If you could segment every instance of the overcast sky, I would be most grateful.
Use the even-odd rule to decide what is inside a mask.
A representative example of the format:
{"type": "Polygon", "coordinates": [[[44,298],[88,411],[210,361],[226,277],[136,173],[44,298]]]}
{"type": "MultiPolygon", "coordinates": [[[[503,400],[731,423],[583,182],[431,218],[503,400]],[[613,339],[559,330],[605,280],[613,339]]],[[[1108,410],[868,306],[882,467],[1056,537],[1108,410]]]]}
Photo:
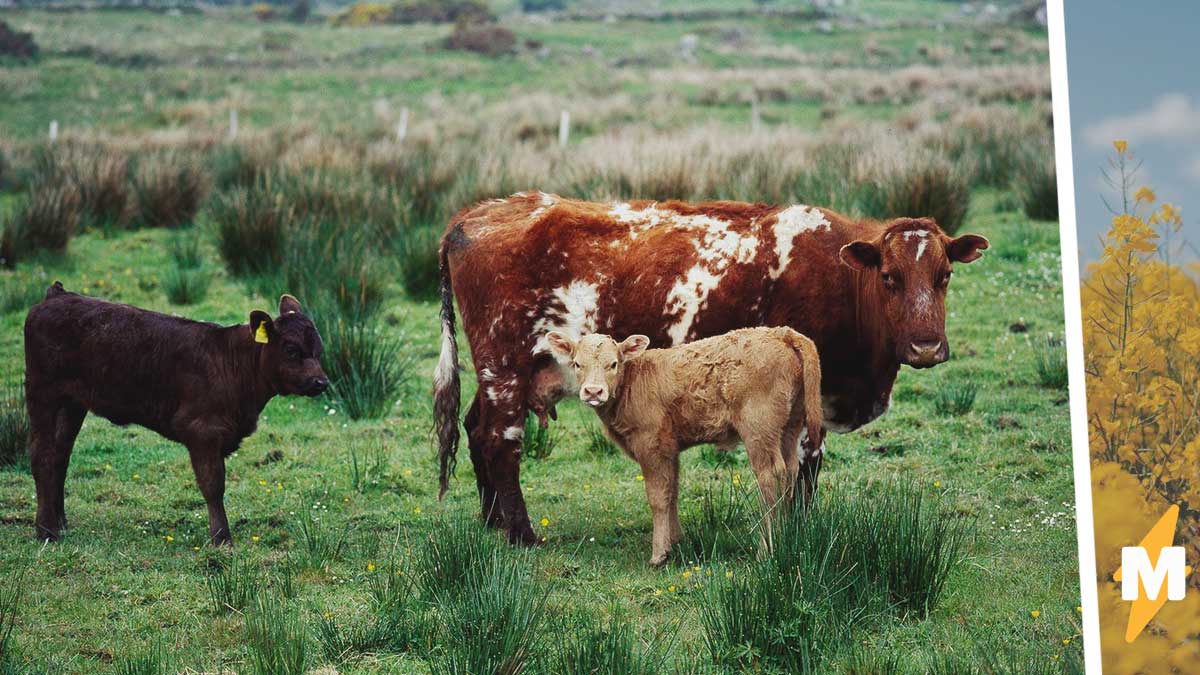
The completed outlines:
{"type": "Polygon", "coordinates": [[[1189,241],[1200,246],[1200,144],[1200,2],[1193,0],[1065,0],[1068,71],[1080,253],[1085,261],[1097,259],[1100,249],[1097,238],[1106,232],[1112,219],[1101,198],[1116,196],[1102,181],[1101,171],[1114,154],[1112,140],[1127,139],[1131,151],[1144,162],[1137,183],[1151,185],[1160,198],[1182,208],[1189,241]]]}

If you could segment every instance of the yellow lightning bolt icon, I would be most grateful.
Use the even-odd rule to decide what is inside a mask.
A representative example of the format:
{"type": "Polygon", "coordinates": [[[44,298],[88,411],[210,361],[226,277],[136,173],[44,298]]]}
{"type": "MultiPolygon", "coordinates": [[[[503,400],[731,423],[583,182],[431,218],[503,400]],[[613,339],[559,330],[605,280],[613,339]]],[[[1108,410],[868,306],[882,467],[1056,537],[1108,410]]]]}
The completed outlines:
{"type": "MultiPolygon", "coordinates": [[[[1154,600],[1150,600],[1143,581],[1139,579],[1139,590],[1138,599],[1132,602],[1125,638],[1127,643],[1133,642],[1168,600],[1165,588],[1161,589],[1154,600]]],[[[1151,529],[1139,544],[1151,558],[1151,563],[1156,565],[1163,548],[1172,546],[1180,507],[1173,505],[1167,511],[1151,529]]],[[[1122,582],[1122,568],[1118,568],[1113,577],[1114,581],[1122,582]]],[[[1184,567],[1184,575],[1190,574],[1192,568],[1184,567]]]]}

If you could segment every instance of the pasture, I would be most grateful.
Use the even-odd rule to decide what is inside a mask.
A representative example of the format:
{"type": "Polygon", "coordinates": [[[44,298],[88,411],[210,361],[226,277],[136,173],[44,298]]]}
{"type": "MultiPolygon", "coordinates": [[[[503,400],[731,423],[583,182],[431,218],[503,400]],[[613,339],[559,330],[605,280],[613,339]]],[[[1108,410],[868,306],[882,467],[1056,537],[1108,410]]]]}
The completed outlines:
{"type": "MultiPolygon", "coordinates": [[[[705,16],[668,21],[559,19],[523,15],[507,3],[493,7],[518,38],[516,53],[494,57],[442,48],[450,27],[259,23],[238,9],[179,16],[147,12],[9,12],[2,18],[36,38],[43,55],[31,64],[0,62],[0,215],[9,245],[0,275],[0,383],[5,389],[2,449],[19,437],[23,313],[55,278],[72,291],[229,325],[293,292],[312,311],[325,339],[334,392],[321,399],[274,399],[257,430],[227,462],[226,502],[237,548],[231,553],[207,548],[206,513],[183,448],[144,430],[87,418],[67,478],[68,533],[58,545],[33,541],[34,484],[20,455],[0,475],[0,672],[149,673],[785,672],[936,673],[1082,672],[1057,222],[1046,207],[1049,83],[1044,30],[928,0],[864,0],[834,19],[705,16]],[[529,434],[521,474],[531,516],[545,546],[517,552],[474,524],[479,508],[466,450],[447,498],[439,503],[429,386],[439,347],[433,243],[451,212],[476,199],[537,188],[583,198],[722,198],[819,204],[878,218],[921,210],[992,242],[982,261],[957,267],[946,304],[951,360],[929,371],[901,370],[890,413],[857,432],[829,436],[819,510],[787,524],[789,549],[758,560],[753,480],[743,451],[684,453],[680,501],[685,541],[662,569],[646,566],[651,520],[637,466],[597,440],[593,412],[565,401],[547,434],[529,434]],[[919,571],[923,554],[944,544],[955,564],[919,571]],[[571,140],[559,148],[557,124],[563,108],[571,112],[571,140]],[[798,570],[813,572],[778,594],[778,580],[798,570]],[[411,115],[404,140],[394,138],[401,107],[411,115]],[[239,111],[239,135],[227,139],[230,109],[239,111]],[[44,138],[51,118],[63,129],[52,147],[44,138]]],[[[469,368],[463,400],[475,392],[469,368]]]]}

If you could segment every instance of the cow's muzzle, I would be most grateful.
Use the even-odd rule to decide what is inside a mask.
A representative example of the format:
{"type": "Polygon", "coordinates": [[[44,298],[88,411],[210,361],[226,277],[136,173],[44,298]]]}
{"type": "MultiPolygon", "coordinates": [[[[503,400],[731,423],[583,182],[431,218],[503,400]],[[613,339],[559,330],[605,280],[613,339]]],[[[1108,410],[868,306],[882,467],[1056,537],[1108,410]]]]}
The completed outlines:
{"type": "Polygon", "coordinates": [[[926,368],[935,366],[947,360],[949,355],[949,350],[945,339],[939,338],[935,339],[923,339],[911,341],[904,356],[905,363],[915,368],[926,368]]]}
{"type": "Polygon", "coordinates": [[[584,386],[581,390],[580,395],[580,399],[586,404],[592,407],[599,407],[608,401],[608,393],[604,388],[598,387],[584,386]]]}

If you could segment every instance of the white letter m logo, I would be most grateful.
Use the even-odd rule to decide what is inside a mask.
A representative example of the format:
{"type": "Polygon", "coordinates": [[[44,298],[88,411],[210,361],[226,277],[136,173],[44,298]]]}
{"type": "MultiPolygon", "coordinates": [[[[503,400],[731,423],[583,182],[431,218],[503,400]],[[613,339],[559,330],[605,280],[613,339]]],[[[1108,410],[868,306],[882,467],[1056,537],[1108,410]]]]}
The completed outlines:
{"type": "Polygon", "coordinates": [[[1167,588],[1167,599],[1173,601],[1183,600],[1185,596],[1186,574],[1185,552],[1183,547],[1173,546],[1162,547],[1156,565],[1152,565],[1147,550],[1143,547],[1122,547],[1122,599],[1126,601],[1135,601],[1140,599],[1139,586],[1145,587],[1146,599],[1153,601],[1157,600],[1165,581],[1167,588]]]}

